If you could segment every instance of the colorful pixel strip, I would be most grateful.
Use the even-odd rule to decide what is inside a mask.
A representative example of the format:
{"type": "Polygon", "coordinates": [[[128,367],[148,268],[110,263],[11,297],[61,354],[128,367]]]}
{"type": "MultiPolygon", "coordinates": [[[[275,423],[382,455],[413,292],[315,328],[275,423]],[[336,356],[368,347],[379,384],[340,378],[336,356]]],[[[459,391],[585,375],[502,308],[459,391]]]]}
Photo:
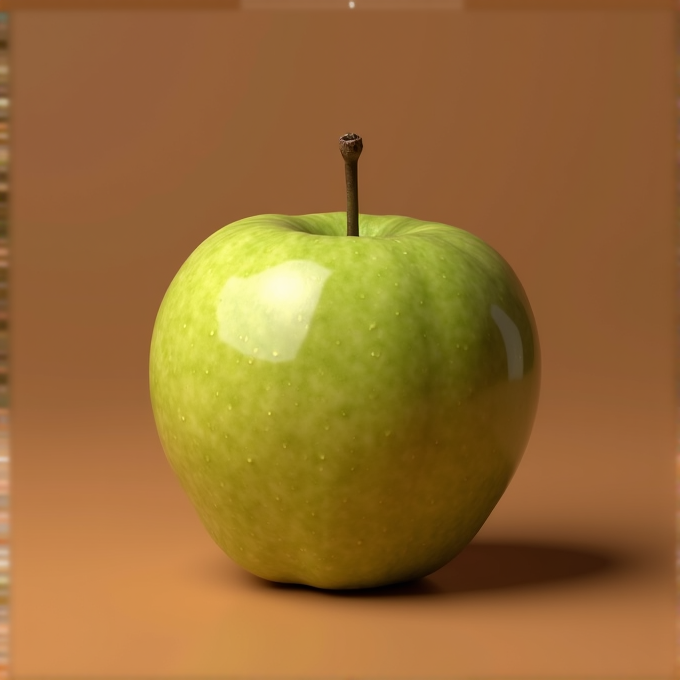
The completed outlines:
{"type": "Polygon", "coordinates": [[[9,263],[8,230],[9,208],[8,204],[9,184],[9,61],[8,54],[9,32],[9,18],[7,13],[0,13],[0,680],[8,679],[9,615],[9,518],[8,513],[9,491],[8,380],[8,275],[9,263]]]}

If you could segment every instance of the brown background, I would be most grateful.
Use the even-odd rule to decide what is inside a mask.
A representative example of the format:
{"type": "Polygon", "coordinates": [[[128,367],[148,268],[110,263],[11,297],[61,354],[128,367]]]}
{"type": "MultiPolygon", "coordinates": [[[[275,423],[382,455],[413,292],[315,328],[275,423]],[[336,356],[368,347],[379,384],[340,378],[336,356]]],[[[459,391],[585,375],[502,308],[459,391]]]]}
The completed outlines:
{"type": "Polygon", "coordinates": [[[674,664],[674,185],[673,14],[669,11],[477,12],[205,12],[18,12],[12,16],[11,416],[12,462],[12,666],[14,677],[391,677],[671,677],[674,664]],[[171,474],[156,436],[147,393],[147,357],[152,324],[163,293],[184,258],[211,232],[238,218],[263,212],[304,213],[344,209],[343,170],[336,139],[348,129],[362,134],[361,211],[400,214],[451,223],[480,235],[507,257],[525,285],[537,319],[544,361],[542,396],[532,440],[512,484],[476,540],[457,560],[421,584],[357,596],[269,586],[241,572],[212,544],[171,474]]]}

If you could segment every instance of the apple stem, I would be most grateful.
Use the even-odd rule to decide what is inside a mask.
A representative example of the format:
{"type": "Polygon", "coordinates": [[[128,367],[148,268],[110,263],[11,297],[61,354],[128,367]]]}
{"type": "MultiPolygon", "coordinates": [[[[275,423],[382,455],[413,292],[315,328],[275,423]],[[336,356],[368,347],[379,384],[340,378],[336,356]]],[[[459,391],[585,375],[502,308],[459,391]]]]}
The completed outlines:
{"type": "Polygon", "coordinates": [[[345,167],[347,202],[347,236],[359,236],[359,226],[358,221],[359,217],[358,202],[358,172],[357,170],[358,160],[363,148],[362,137],[353,133],[348,133],[341,137],[339,145],[341,153],[345,162],[345,167]]]}

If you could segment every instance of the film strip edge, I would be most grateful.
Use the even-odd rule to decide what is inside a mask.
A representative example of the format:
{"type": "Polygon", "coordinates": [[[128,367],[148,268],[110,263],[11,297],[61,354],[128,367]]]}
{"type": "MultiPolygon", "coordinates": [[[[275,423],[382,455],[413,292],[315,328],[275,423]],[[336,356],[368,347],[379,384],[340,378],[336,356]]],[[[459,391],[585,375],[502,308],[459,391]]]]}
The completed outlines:
{"type": "Polygon", "coordinates": [[[10,578],[9,562],[9,406],[8,379],[8,324],[9,248],[8,238],[9,206],[9,108],[10,101],[9,88],[9,41],[10,15],[6,12],[0,12],[0,680],[4,680],[9,677],[9,586],[10,578]]]}
{"type": "Polygon", "coordinates": [[[675,25],[674,29],[675,53],[675,135],[675,222],[676,272],[675,347],[676,351],[675,366],[676,448],[675,455],[675,567],[676,589],[675,597],[676,615],[676,643],[674,676],[680,677],[680,0],[676,0],[675,7],[675,25]]]}

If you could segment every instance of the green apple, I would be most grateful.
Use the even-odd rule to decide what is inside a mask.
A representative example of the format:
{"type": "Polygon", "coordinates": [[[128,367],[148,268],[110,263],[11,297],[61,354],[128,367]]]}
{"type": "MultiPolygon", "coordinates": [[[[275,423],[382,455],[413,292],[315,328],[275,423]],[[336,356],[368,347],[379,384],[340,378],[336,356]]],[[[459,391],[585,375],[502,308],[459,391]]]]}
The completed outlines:
{"type": "Polygon", "coordinates": [[[519,280],[497,252],[471,233],[443,224],[396,216],[358,215],[360,237],[347,236],[345,212],[294,216],[268,214],[246,218],[224,227],[204,241],[183,264],[162,301],[153,332],[150,355],[150,395],[157,428],[167,458],[212,539],[238,564],[264,579],[338,589],[386,585],[425,576],[447,563],[473,539],[504,492],[525,450],[536,410],[540,376],[539,347],[531,309],[519,280]]]}

